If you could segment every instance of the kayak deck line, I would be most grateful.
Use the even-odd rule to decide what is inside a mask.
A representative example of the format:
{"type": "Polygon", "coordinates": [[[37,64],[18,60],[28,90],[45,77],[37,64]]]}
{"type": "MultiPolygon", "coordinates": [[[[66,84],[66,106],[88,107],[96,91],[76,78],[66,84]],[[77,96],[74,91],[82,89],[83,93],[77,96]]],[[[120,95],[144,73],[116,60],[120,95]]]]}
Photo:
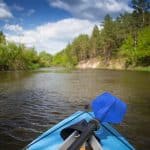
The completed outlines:
{"type": "Polygon", "coordinates": [[[102,126],[107,130],[110,132],[117,138],[127,146],[132,150],[133,150],[133,147],[126,141],[124,137],[113,128],[111,127],[110,129],[110,125],[107,124],[109,123],[103,123],[102,126]],[[117,134],[121,135],[119,136],[115,135],[117,134]],[[113,130],[114,130],[114,131],[113,132],[113,130]],[[114,132],[115,132],[115,133],[114,134],[114,132]]]}
{"type": "MultiPolygon", "coordinates": [[[[102,126],[107,130],[110,132],[117,138],[132,150],[133,148],[121,134],[116,130],[112,127],[111,126],[109,123],[101,123],[101,127],[102,126]]],[[[87,113],[94,118],[94,116],[93,112],[84,112],[87,113]]]]}
{"type": "MultiPolygon", "coordinates": [[[[49,129],[36,139],[28,145],[27,146],[25,149],[28,150],[57,150],[62,144],[64,142],[60,135],[61,130],[67,127],[84,119],[88,122],[94,118],[94,114],[90,112],[88,112],[78,111],[69,117],[60,122],[50,129],[49,129]]],[[[128,143],[128,141],[109,124],[107,123],[102,123],[100,128],[99,130],[95,132],[98,138],[100,139],[103,150],[135,150],[132,145],[128,143]]]]}
{"type": "Polygon", "coordinates": [[[59,126],[58,124],[57,128],[56,125],[51,128],[50,129],[46,131],[36,139],[33,141],[28,145],[27,145],[26,149],[27,148],[34,144],[43,138],[44,138],[50,134],[51,134],[57,130],[58,129],[62,127],[67,124],[69,123],[67,122],[70,122],[76,118],[77,118],[81,115],[85,113],[86,112],[83,112],[79,111],[71,115],[72,117],[73,118],[68,121],[67,117],[66,119],[65,119],[60,122],[58,123],[60,124],[61,123],[63,124],[59,126]],[[80,113],[78,114],[75,116],[73,116],[77,113],[80,113]]]}

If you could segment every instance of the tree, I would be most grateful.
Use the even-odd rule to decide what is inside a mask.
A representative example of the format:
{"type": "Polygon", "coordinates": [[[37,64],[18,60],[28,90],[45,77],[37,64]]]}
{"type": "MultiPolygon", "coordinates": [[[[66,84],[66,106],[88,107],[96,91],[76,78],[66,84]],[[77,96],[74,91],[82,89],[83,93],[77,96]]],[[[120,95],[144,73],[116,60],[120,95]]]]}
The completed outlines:
{"type": "Polygon", "coordinates": [[[128,37],[124,42],[120,48],[121,51],[119,52],[122,56],[126,58],[126,67],[128,67],[130,65],[135,65],[136,59],[135,61],[136,57],[136,49],[134,47],[134,40],[132,36],[130,34],[128,37]]]}
{"type": "Polygon", "coordinates": [[[21,45],[15,45],[17,44],[10,42],[12,43],[8,43],[7,45],[9,52],[8,50],[9,55],[8,53],[9,58],[8,62],[9,64],[9,68],[13,70],[19,70],[17,69],[21,70],[26,68],[26,65],[23,57],[23,53],[24,47],[21,45]]]}
{"type": "Polygon", "coordinates": [[[116,38],[115,29],[114,23],[112,19],[109,15],[106,15],[104,19],[103,27],[104,27],[102,31],[101,30],[102,42],[103,55],[105,59],[105,63],[107,63],[110,59],[113,53],[113,51],[116,47],[116,43],[115,42],[116,38]]]}
{"type": "Polygon", "coordinates": [[[145,13],[150,10],[150,1],[148,0],[132,0],[132,5],[134,9],[134,11],[138,16],[137,20],[138,18],[140,20],[142,17],[142,21],[141,19],[142,23],[142,26],[146,25],[145,24],[145,13]]]}
{"type": "Polygon", "coordinates": [[[51,55],[48,53],[44,51],[43,51],[39,53],[39,63],[41,67],[50,67],[52,62],[52,55],[51,55]]]}
{"type": "Polygon", "coordinates": [[[74,54],[77,58],[77,61],[79,61],[89,58],[89,39],[88,35],[84,34],[79,35],[77,38],[75,38],[72,44],[72,50],[73,56],[74,54]]]}
{"type": "Polygon", "coordinates": [[[96,57],[100,52],[99,53],[100,43],[100,33],[99,29],[97,25],[95,25],[93,29],[92,35],[90,39],[90,57],[96,57]]]}
{"type": "Polygon", "coordinates": [[[5,36],[1,30],[0,33],[0,45],[2,43],[6,44],[6,41],[5,36]]]}
{"type": "Polygon", "coordinates": [[[146,66],[150,65],[150,26],[146,27],[138,33],[138,37],[137,52],[137,65],[142,65],[146,66]]]}
{"type": "Polygon", "coordinates": [[[23,52],[23,58],[25,62],[27,69],[35,69],[39,67],[40,66],[39,63],[39,58],[37,52],[34,48],[25,48],[23,52]]]}
{"type": "Polygon", "coordinates": [[[38,55],[37,51],[33,48],[28,48],[26,47],[22,44],[18,44],[11,42],[6,41],[5,36],[2,31],[1,33],[0,31],[0,70],[20,70],[31,69],[35,69],[41,66],[44,67],[46,67],[50,66],[52,60],[52,56],[49,54],[45,52],[42,52],[38,55]]]}
{"type": "Polygon", "coordinates": [[[9,68],[9,64],[8,63],[9,59],[9,55],[8,51],[9,51],[7,46],[4,44],[0,44],[0,70],[8,70],[9,68]]]}
{"type": "Polygon", "coordinates": [[[145,28],[138,32],[137,45],[135,48],[134,41],[134,40],[132,36],[130,34],[128,37],[124,42],[122,46],[121,45],[121,50],[120,54],[126,57],[127,59],[127,64],[130,65],[132,64],[134,66],[138,65],[145,66],[149,66],[150,64],[150,27],[145,27],[145,28]]]}
{"type": "Polygon", "coordinates": [[[73,48],[71,47],[74,47],[70,44],[68,44],[64,51],[66,55],[67,60],[67,64],[65,64],[69,67],[72,67],[76,65],[77,63],[77,57],[73,54],[74,52],[73,53],[73,48]]]}

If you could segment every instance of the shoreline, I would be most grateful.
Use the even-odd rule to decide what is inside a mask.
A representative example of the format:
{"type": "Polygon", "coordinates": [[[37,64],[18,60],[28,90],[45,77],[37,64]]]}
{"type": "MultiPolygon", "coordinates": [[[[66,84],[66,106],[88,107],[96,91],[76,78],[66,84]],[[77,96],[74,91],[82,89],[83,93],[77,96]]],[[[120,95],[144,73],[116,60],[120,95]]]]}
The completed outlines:
{"type": "Polygon", "coordinates": [[[81,62],[77,65],[76,66],[69,68],[71,67],[58,66],[44,67],[33,69],[29,69],[21,70],[23,69],[13,70],[0,70],[0,73],[9,72],[28,72],[35,71],[33,72],[40,71],[45,71],[45,69],[60,68],[65,68],[62,70],[67,70],[69,72],[72,70],[81,69],[79,70],[93,69],[93,70],[95,69],[108,70],[129,71],[137,71],[150,72],[150,66],[145,67],[141,66],[133,67],[128,67],[128,68],[112,65],[114,66],[106,65],[108,66],[104,65],[101,65],[100,62],[99,62],[92,64],[89,65],[89,63],[88,64],[87,66],[87,62],[88,61],[89,62],[89,60],[86,61],[83,61],[85,62],[86,62],[86,63],[81,62]]]}
{"type": "Polygon", "coordinates": [[[150,66],[142,67],[144,66],[129,67],[125,67],[125,59],[118,59],[120,58],[115,59],[111,59],[107,64],[107,65],[103,63],[103,61],[99,58],[92,58],[94,59],[84,60],[80,62],[76,65],[76,69],[100,69],[115,70],[122,70],[137,71],[141,71],[150,72],[150,66]]]}

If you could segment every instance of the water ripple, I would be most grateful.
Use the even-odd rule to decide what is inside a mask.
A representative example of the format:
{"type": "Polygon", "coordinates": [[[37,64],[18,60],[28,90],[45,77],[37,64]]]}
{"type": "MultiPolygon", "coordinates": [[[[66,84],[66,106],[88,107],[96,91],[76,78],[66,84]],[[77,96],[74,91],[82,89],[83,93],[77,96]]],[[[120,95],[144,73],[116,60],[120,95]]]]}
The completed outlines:
{"type": "Polygon", "coordinates": [[[10,72],[0,73],[0,149],[15,150],[23,147],[43,132],[48,129],[74,112],[78,110],[83,110],[84,106],[90,103],[90,102],[95,96],[104,91],[109,91],[126,101],[128,105],[128,113],[123,124],[117,126],[118,130],[124,135],[139,149],[144,150],[148,147],[150,147],[149,142],[150,133],[146,130],[149,128],[150,121],[149,116],[150,112],[149,89],[150,81],[149,74],[145,73],[135,72],[113,71],[103,70],[77,70],[70,73],[60,73],[52,71],[42,72],[43,71],[31,72],[15,72],[17,73],[10,72]]]}

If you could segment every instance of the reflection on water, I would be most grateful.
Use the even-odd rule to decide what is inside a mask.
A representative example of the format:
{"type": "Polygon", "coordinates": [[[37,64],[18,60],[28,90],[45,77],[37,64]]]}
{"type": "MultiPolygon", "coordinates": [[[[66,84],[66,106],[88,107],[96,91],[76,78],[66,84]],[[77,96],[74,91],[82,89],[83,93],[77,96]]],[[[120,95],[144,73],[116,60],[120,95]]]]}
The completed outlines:
{"type": "Polygon", "coordinates": [[[91,99],[100,93],[108,90],[128,103],[128,112],[124,122],[117,127],[120,132],[129,139],[130,142],[137,148],[143,150],[149,149],[150,145],[150,131],[149,129],[150,121],[149,117],[150,113],[150,96],[149,92],[150,74],[146,72],[119,71],[103,70],[76,70],[70,73],[65,72],[61,69],[52,68],[46,70],[19,72],[0,72],[0,149],[19,149],[23,147],[44,131],[74,112],[83,109],[85,104],[90,103],[91,99]]]}

